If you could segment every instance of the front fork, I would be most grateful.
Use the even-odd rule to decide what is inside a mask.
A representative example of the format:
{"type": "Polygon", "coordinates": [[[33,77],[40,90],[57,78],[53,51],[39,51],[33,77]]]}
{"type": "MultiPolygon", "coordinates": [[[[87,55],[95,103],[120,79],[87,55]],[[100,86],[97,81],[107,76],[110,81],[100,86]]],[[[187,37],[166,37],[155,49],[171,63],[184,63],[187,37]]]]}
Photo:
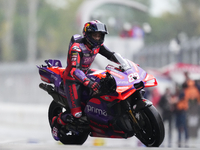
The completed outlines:
{"type": "Polygon", "coordinates": [[[124,105],[121,107],[125,108],[125,109],[129,115],[130,118],[133,124],[133,128],[136,134],[140,129],[141,129],[139,124],[133,113],[133,112],[131,108],[131,106],[129,102],[125,100],[126,101],[122,101],[122,105],[124,105]]]}
{"type": "Polygon", "coordinates": [[[152,104],[151,102],[145,99],[144,98],[142,94],[143,94],[143,91],[139,91],[139,90],[135,92],[134,95],[133,94],[130,98],[130,102],[127,100],[122,101],[122,105],[124,105],[121,107],[125,108],[125,109],[129,115],[131,120],[132,121],[134,130],[136,133],[141,130],[140,124],[138,122],[134,114],[133,115],[133,110],[137,111],[136,112],[143,108],[151,106],[152,104]],[[135,101],[137,102],[133,104],[134,103],[130,103],[134,101],[135,101]]]}

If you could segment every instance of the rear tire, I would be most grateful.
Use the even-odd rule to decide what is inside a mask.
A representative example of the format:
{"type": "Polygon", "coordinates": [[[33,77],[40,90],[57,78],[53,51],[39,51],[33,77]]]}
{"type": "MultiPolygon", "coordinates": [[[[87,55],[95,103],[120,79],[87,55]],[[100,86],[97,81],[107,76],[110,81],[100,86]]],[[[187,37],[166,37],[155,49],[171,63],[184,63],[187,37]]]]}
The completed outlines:
{"type": "Polygon", "coordinates": [[[159,147],[161,143],[162,143],[164,139],[165,133],[164,125],[161,117],[156,108],[153,105],[149,107],[145,107],[144,109],[138,110],[140,111],[136,113],[136,117],[137,115],[140,116],[135,118],[137,119],[139,124],[142,129],[139,133],[136,134],[136,136],[142,143],[148,147],[159,147]]]}
{"type": "MultiPolygon", "coordinates": [[[[60,136],[60,142],[64,144],[73,145],[81,145],[87,140],[88,136],[88,132],[82,132],[77,135],[78,134],[75,134],[68,130],[64,129],[63,131],[62,129],[62,136],[60,136]]],[[[60,105],[54,101],[52,101],[49,107],[48,116],[50,126],[51,126],[52,118],[55,116],[59,116],[57,115],[64,111],[64,107],[60,105]]]]}

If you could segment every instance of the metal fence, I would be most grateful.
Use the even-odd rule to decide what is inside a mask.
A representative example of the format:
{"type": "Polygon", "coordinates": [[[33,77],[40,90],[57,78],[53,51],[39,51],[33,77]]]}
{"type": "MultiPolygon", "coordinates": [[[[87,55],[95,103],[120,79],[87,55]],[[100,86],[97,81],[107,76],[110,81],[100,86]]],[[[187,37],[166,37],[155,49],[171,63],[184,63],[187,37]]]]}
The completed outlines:
{"type": "Polygon", "coordinates": [[[52,98],[49,94],[39,88],[39,83],[41,82],[39,74],[35,64],[16,63],[14,64],[0,64],[0,84],[1,82],[0,91],[1,91],[0,98],[0,102],[10,102],[23,103],[27,103],[31,104],[32,103],[43,104],[47,104],[51,102],[52,98]]]}
{"type": "Polygon", "coordinates": [[[141,66],[146,67],[160,68],[171,63],[179,62],[192,64],[199,65],[200,63],[200,37],[194,37],[192,38],[181,42],[179,50],[173,50],[171,47],[171,42],[153,44],[151,45],[147,45],[140,50],[137,54],[134,54],[133,59],[133,61],[137,63],[141,66]]]}

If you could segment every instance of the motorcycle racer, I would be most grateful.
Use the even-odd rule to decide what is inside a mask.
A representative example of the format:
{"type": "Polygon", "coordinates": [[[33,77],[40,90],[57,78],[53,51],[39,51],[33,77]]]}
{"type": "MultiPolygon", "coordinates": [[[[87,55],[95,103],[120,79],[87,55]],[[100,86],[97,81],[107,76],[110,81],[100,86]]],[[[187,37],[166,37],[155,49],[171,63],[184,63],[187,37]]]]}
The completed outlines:
{"type": "Polygon", "coordinates": [[[71,114],[65,112],[58,115],[53,118],[51,126],[52,130],[52,134],[55,140],[59,140],[60,135],[59,130],[61,126],[71,122],[76,118],[80,118],[82,116],[81,103],[81,94],[84,87],[88,87],[92,89],[94,93],[98,93],[99,85],[97,82],[92,81],[85,76],[91,71],[90,67],[95,58],[98,53],[102,55],[111,61],[118,63],[120,63],[115,52],[111,52],[109,49],[104,46],[104,40],[105,34],[108,34],[108,32],[105,24],[97,20],[93,20],[95,21],[90,21],[85,24],[83,28],[83,36],[79,35],[73,35],[69,44],[69,48],[67,60],[67,66],[64,72],[63,76],[64,84],[64,88],[68,103],[71,110],[71,114]]]}

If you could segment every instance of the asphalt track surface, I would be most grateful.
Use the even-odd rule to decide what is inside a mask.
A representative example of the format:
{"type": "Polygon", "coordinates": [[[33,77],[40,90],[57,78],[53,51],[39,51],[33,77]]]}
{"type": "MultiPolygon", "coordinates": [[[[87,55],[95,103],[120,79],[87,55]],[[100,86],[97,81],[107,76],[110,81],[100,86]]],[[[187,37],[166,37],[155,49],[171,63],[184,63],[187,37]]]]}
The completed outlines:
{"type": "Polygon", "coordinates": [[[197,148],[164,148],[160,147],[156,148],[144,148],[138,147],[140,148],[123,147],[105,147],[99,146],[101,147],[96,147],[78,146],[72,146],[58,145],[34,144],[8,144],[4,145],[0,145],[0,150],[149,150],[147,149],[152,150],[183,150],[187,149],[192,150],[197,150],[197,148]]]}

